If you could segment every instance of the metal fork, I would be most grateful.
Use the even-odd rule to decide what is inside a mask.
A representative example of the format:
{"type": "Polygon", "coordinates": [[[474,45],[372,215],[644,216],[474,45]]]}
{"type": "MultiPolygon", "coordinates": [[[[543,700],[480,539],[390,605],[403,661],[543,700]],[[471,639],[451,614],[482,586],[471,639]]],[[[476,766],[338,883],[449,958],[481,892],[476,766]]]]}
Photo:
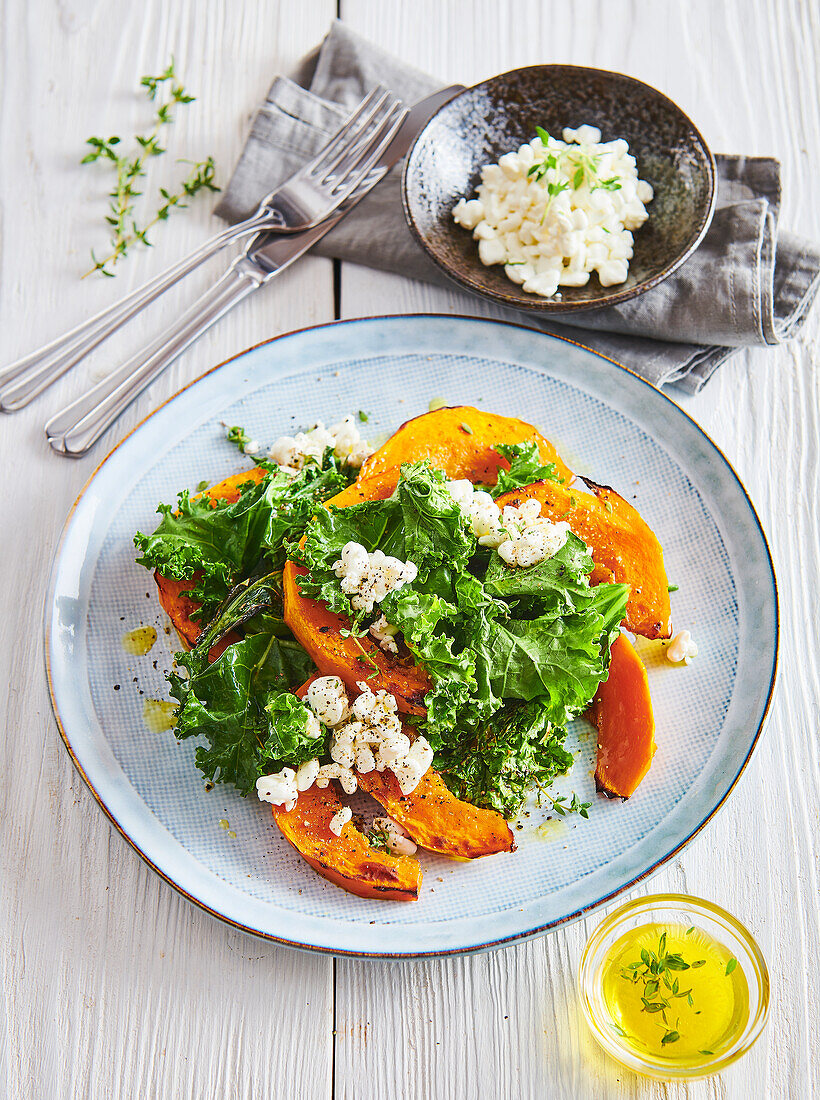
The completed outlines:
{"type": "Polygon", "coordinates": [[[400,126],[403,116],[403,104],[382,86],[372,91],[314,159],[263,199],[252,216],[224,230],[151,281],[56,340],[0,371],[0,411],[8,413],[20,410],[146,306],[228,244],[262,231],[288,234],[312,228],[331,216],[358,187],[378,162],[400,126]]]}

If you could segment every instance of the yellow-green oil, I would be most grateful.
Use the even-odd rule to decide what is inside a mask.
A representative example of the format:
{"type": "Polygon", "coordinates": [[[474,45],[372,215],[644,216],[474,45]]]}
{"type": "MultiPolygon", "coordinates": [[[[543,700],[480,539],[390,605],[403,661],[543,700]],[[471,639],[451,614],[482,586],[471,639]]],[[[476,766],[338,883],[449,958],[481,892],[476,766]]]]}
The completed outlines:
{"type": "Polygon", "coordinates": [[[746,1026],[749,1014],[749,987],[741,967],[726,947],[695,926],[649,923],[622,935],[611,947],[601,965],[601,993],[608,1012],[612,1031],[637,1053],[664,1059],[679,1065],[696,1065],[730,1047],[746,1026]]]}
{"type": "Polygon", "coordinates": [[[177,705],[174,701],[150,699],[145,699],[143,707],[143,720],[148,729],[155,733],[159,733],[168,730],[173,729],[176,723],[175,712],[177,705]]]}
{"type": "Polygon", "coordinates": [[[155,628],[150,626],[142,626],[125,633],[122,638],[122,646],[125,652],[134,656],[144,656],[150,651],[157,639],[157,632],[155,628]]]}

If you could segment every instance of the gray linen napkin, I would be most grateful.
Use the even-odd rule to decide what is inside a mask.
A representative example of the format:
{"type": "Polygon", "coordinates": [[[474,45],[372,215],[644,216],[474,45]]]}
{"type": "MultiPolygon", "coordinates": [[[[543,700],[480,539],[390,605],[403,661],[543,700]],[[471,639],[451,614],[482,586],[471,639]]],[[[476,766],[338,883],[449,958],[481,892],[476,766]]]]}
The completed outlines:
{"type": "MultiPolygon", "coordinates": [[[[566,317],[560,324],[546,323],[516,311],[506,310],[515,321],[561,335],[572,335],[567,326],[584,328],[583,343],[631,368],[657,386],[674,383],[689,392],[697,392],[723,361],[742,347],[778,344],[795,333],[804,319],[820,286],[820,246],[778,229],[780,201],[780,164],[771,158],[716,155],[718,178],[717,208],[710,229],[696,252],[676,273],[659,286],[622,305],[566,317]]],[[[378,82],[387,86],[409,104],[439,88],[442,83],[402,63],[336,21],[321,46],[304,59],[293,79],[277,77],[254,119],[250,136],[216,212],[231,223],[251,214],[261,197],[317,152],[353,108],[378,82]]],[[[417,245],[405,223],[401,205],[399,165],[314,250],[320,254],[444,285],[447,281],[417,245]]]]}

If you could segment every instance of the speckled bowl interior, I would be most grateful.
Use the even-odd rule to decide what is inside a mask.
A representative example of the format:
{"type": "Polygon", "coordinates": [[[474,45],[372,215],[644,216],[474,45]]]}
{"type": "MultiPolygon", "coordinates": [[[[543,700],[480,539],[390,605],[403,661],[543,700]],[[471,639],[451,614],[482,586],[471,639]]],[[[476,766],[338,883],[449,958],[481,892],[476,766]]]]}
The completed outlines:
{"type": "Polygon", "coordinates": [[[694,251],[707,229],[714,210],[716,189],[714,160],[701,134],[679,107],[655,89],[625,75],[570,65],[541,65],[514,70],[467,89],[442,107],[426,126],[408,155],[403,178],[403,203],[410,228],[430,257],[447,275],[471,291],[527,312],[559,313],[612,305],[633,297],[667,278],[694,251]],[[625,138],[637,160],[640,177],[651,183],[655,192],[647,221],[635,234],[634,254],[626,283],[604,289],[594,273],[584,288],[561,288],[561,299],[545,299],[525,291],[508,279],[501,266],[484,267],[471,233],[454,223],[451,211],[461,196],[472,197],[480,180],[480,168],[535,137],[537,125],[558,136],[565,126],[576,127],[586,123],[600,128],[603,141],[625,138]]]}

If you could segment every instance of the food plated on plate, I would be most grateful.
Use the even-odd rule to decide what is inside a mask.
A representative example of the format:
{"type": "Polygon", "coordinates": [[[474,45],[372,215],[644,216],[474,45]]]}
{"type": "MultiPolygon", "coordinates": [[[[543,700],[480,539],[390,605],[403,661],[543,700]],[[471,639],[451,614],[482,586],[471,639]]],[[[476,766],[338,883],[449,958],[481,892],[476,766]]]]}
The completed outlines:
{"type": "Polygon", "coordinates": [[[610,488],[575,476],[547,439],[526,422],[466,407],[438,408],[405,423],[376,451],[366,445],[354,417],[276,441],[267,455],[237,428],[228,433],[255,465],[193,496],[184,490],[176,506],[160,505],[161,521],[153,535],[136,535],[141,564],[155,572],[159,598],[187,647],[170,678],[179,738],[200,737],[195,760],[209,783],[228,782],[268,803],[283,835],[318,872],[356,895],[404,900],[417,898],[422,874],[416,847],[461,860],[513,850],[511,821],[534,790],[561,812],[587,807],[550,794],[552,782],[573,765],[565,740],[568,722],[589,710],[598,730],[597,787],[608,796],[631,797],[648,770],[654,751],[654,724],[646,670],[624,631],[654,639],[671,637],[669,590],[660,543],[633,506],[610,488]],[[358,789],[370,795],[384,812],[367,828],[342,800],[358,789]]]}

